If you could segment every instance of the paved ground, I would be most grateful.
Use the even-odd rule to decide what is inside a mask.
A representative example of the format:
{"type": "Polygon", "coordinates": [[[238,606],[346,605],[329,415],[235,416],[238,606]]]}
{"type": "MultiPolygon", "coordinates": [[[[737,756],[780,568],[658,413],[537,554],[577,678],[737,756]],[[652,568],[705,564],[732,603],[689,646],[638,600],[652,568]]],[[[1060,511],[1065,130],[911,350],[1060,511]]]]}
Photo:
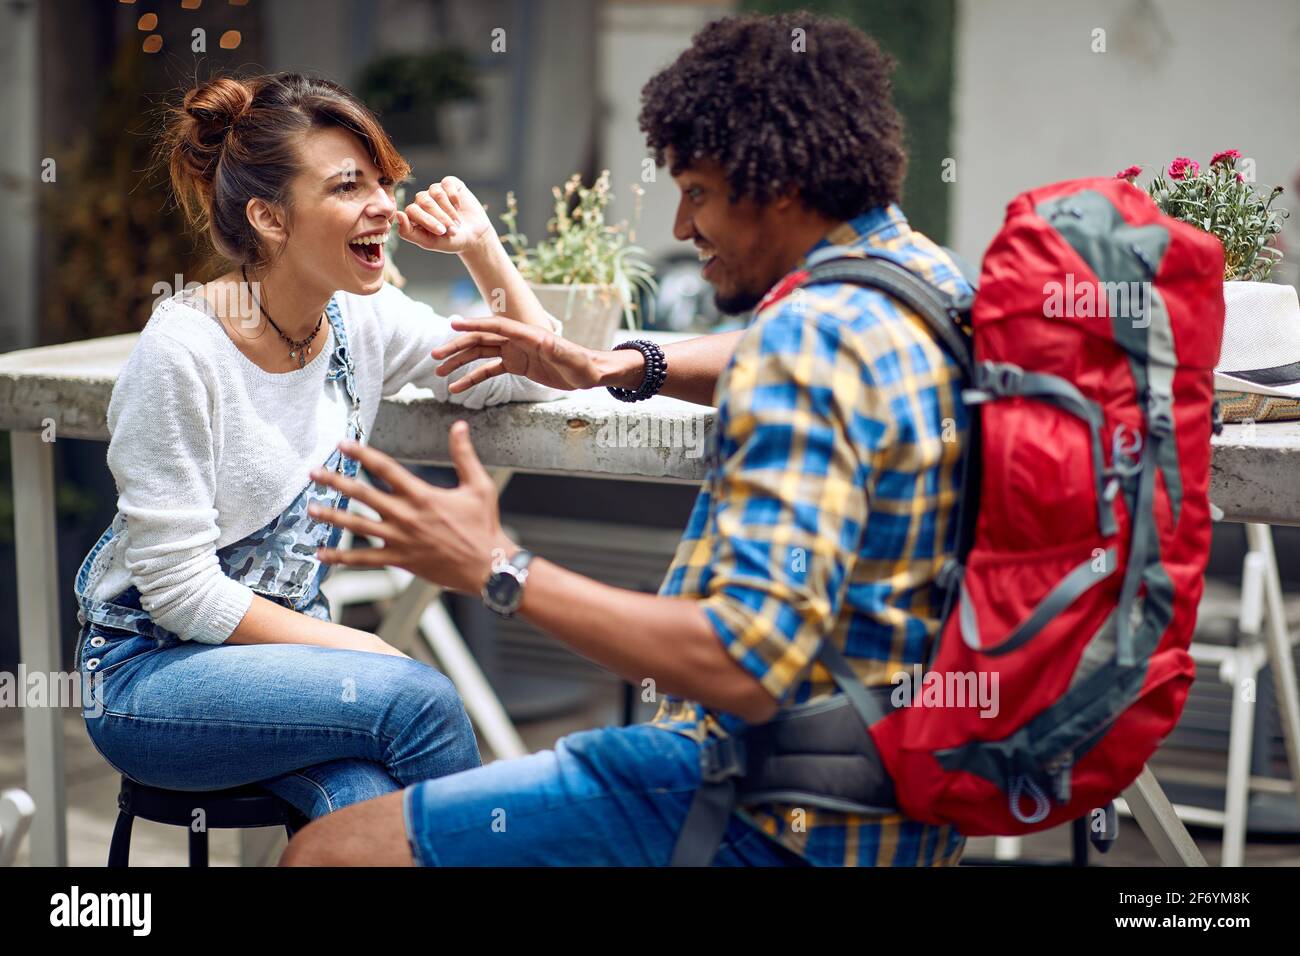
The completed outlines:
{"type": "MultiPolygon", "coordinates": [[[[84,866],[103,866],[116,814],[115,800],[119,778],[92,748],[77,711],[65,714],[70,864],[84,866]]],[[[557,737],[572,730],[618,722],[619,704],[615,690],[599,693],[585,710],[556,719],[530,722],[519,729],[531,749],[549,748],[557,737]]],[[[132,846],[132,864],[143,866],[186,865],[185,832],[145,821],[136,821],[132,846]]],[[[22,784],[23,777],[21,711],[11,708],[0,710],[0,788],[22,784]]],[[[1121,838],[1108,856],[1092,855],[1092,863],[1109,866],[1157,865],[1159,861],[1132,819],[1121,819],[1121,838]]],[[[1070,837],[1067,827],[1025,838],[1022,858],[1036,862],[1063,862],[1069,859],[1070,837]]],[[[1300,844],[1252,842],[1247,850],[1247,862],[1252,865],[1300,866],[1300,844]]],[[[234,865],[238,858],[238,839],[234,831],[213,831],[210,843],[212,865],[234,865]]],[[[1192,833],[1210,863],[1217,863],[1220,845],[1217,832],[1199,829],[1192,833]]],[[[992,859],[992,839],[972,839],[968,844],[966,860],[992,859]]],[[[26,845],[19,852],[19,865],[28,863],[26,845]]],[[[279,834],[276,846],[282,846],[285,838],[279,834]]],[[[1175,762],[1189,764],[1190,757],[1175,762]]],[[[271,859],[279,854],[273,849],[271,859]]]]}
{"type": "MultiPolygon", "coordinates": [[[[69,709],[64,719],[67,774],[69,863],[78,866],[102,866],[105,862],[116,816],[116,797],[120,778],[95,751],[86,734],[79,711],[69,709]]],[[[622,696],[618,685],[612,682],[596,684],[584,706],[558,717],[521,723],[518,728],[527,747],[534,751],[551,747],[557,738],[571,731],[622,723],[622,696]]],[[[133,831],[131,863],[137,866],[183,866],[187,864],[186,832],[176,828],[137,819],[133,831]]],[[[24,775],[21,709],[0,707],[0,789],[22,785],[24,775]]],[[[1121,818],[1121,837],[1107,855],[1091,853],[1090,863],[1107,866],[1152,866],[1161,862],[1132,818],[1121,818]]],[[[1068,863],[1072,844],[1068,826],[1024,838],[1020,858],[1033,863],[1068,863]]],[[[1163,772],[1194,771],[1222,774],[1224,765],[1198,752],[1163,749],[1152,764],[1159,778],[1163,772]]],[[[1249,865],[1300,866],[1300,842],[1250,842],[1245,857],[1249,865]]],[[[241,843],[235,831],[214,830],[209,838],[211,865],[237,865],[241,843]]],[[[1219,831],[1197,828],[1191,832],[1210,865],[1218,864],[1221,846],[1219,831]]],[[[968,841],[964,862],[975,863],[994,859],[992,838],[976,838],[968,841]]],[[[372,631],[377,623],[375,608],[354,606],[345,612],[345,623],[372,631]]],[[[261,859],[274,863],[286,840],[282,831],[265,831],[261,859]]],[[[27,843],[19,850],[18,865],[29,863],[27,843]]],[[[417,657],[428,657],[422,647],[407,649],[417,657]]],[[[484,761],[493,757],[485,750],[484,761]]]]}

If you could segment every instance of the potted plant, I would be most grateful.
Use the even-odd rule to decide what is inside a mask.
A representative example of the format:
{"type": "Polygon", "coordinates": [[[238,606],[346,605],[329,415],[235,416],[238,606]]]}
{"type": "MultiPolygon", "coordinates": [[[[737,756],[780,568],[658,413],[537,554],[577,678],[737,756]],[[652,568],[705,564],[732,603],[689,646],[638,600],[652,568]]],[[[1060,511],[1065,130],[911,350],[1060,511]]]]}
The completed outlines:
{"type": "Polygon", "coordinates": [[[440,146],[448,139],[460,139],[456,129],[444,129],[446,107],[477,100],[479,93],[474,77],[473,65],[468,53],[458,48],[449,49],[419,54],[391,54],[376,59],[363,69],[357,83],[358,95],[381,119],[389,135],[398,142],[440,146]]]}
{"type": "MultiPolygon", "coordinates": [[[[654,291],[653,272],[626,221],[613,225],[606,224],[606,211],[610,202],[609,171],[604,170],[591,187],[584,186],[576,173],[562,188],[553,187],[554,214],[547,225],[548,238],[530,247],[517,225],[518,209],[513,191],[507,195],[507,209],[500,217],[507,230],[501,239],[513,249],[512,258],[546,310],[564,323],[563,336],[586,347],[601,350],[609,348],[622,319],[631,329],[637,326],[635,303],[638,290],[654,291]]],[[[632,186],[638,201],[633,219],[639,216],[641,188],[632,186]]]]}
{"type": "MultiPolygon", "coordinates": [[[[1300,359],[1300,327],[1300,300],[1294,287],[1266,281],[1282,254],[1275,241],[1289,212],[1272,208],[1283,187],[1260,192],[1237,167],[1242,154],[1234,148],[1215,153],[1205,169],[1189,157],[1176,157],[1146,188],[1161,212],[1214,234],[1223,245],[1225,318],[1223,345],[1216,373],[1216,390],[1225,421],[1300,418],[1300,382],[1285,381],[1280,370],[1300,359]]],[[[1133,165],[1116,175],[1133,183],[1142,169],[1133,165]]]]}

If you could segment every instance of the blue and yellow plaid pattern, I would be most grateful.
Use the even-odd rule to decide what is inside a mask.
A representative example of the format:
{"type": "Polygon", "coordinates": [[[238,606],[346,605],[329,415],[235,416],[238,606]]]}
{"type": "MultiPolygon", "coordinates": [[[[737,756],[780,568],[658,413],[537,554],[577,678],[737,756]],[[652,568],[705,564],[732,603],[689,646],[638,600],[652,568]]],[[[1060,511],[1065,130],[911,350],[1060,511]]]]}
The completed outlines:
{"type": "MultiPolygon", "coordinates": [[[[718,424],[709,471],[659,594],[699,600],[728,652],[778,700],[790,705],[835,693],[830,674],[814,660],[823,640],[833,641],[866,685],[890,684],[893,675],[925,660],[940,620],[935,576],[956,547],[957,474],[968,430],[960,369],[927,333],[921,318],[881,292],[850,284],[818,284],[759,309],[717,385],[718,424]]],[[[953,827],[928,825],[899,816],[875,817],[771,804],[743,808],[767,833],[816,864],[838,866],[955,865],[966,841],[953,827]]],[[[942,248],[911,229],[897,205],[872,210],[836,228],[808,254],[831,245],[878,249],[950,294],[970,289],[942,248]]],[[[702,740],[745,726],[737,716],[709,711],[696,702],[666,697],[651,723],[702,740]]]]}

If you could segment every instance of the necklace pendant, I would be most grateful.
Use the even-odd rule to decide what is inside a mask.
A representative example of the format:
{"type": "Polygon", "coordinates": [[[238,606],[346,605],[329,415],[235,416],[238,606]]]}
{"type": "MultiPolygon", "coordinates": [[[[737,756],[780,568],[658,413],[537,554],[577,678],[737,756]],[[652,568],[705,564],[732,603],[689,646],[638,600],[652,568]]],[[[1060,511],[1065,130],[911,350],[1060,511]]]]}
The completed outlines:
{"type": "Polygon", "coordinates": [[[297,357],[297,353],[295,351],[291,351],[289,356],[291,360],[297,357]]]}

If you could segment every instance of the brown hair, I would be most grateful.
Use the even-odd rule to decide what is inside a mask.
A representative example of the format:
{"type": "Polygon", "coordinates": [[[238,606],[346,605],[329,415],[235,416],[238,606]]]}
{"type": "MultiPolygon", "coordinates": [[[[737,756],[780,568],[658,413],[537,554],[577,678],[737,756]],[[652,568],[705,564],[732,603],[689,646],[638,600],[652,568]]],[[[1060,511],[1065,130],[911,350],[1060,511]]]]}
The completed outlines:
{"type": "Polygon", "coordinates": [[[411,171],[371,111],[342,86],[321,78],[284,72],[243,79],[215,77],[185,92],[181,105],[170,109],[159,148],[159,159],[165,162],[177,201],[193,228],[207,231],[217,253],[241,265],[260,266],[270,263],[270,253],[246,216],[247,202],[254,197],[281,205],[290,213],[289,186],[300,167],[297,139],[311,128],[339,127],[353,133],[363,141],[380,173],[396,183],[406,178],[411,171]]]}

